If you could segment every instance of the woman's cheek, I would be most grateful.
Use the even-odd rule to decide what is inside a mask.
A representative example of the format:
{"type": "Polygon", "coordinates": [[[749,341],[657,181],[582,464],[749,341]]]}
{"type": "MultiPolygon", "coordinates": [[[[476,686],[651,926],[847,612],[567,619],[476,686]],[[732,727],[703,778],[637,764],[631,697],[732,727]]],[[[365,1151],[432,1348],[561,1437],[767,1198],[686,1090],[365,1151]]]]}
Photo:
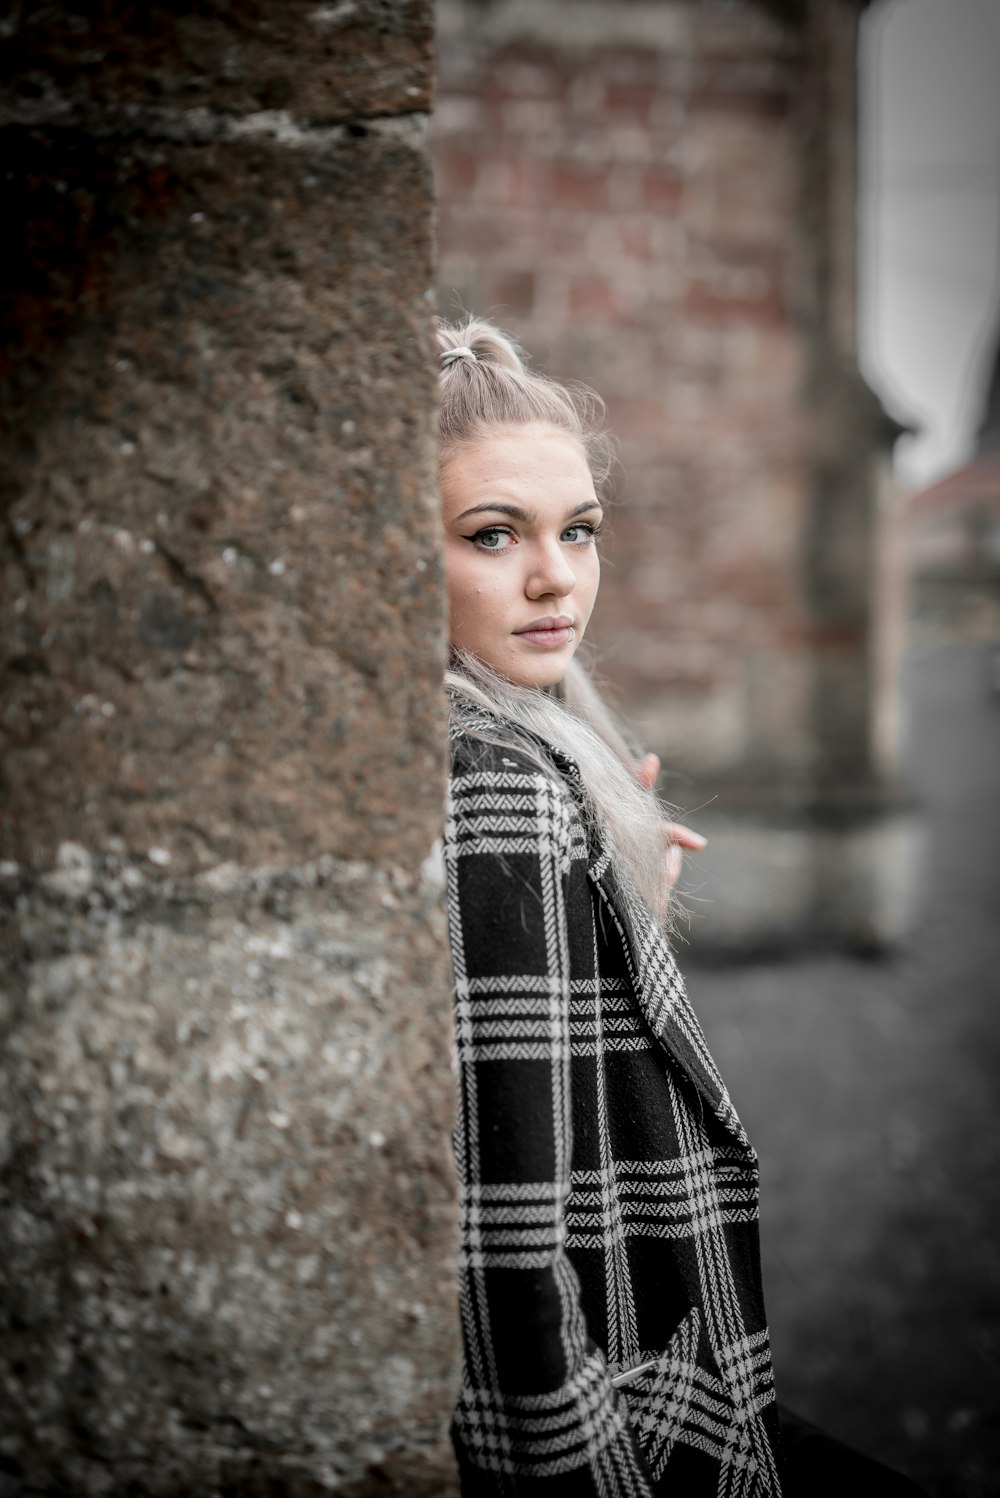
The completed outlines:
{"type": "Polygon", "coordinates": [[[474,648],[481,640],[484,633],[489,633],[490,597],[488,588],[480,581],[465,576],[460,586],[452,586],[449,591],[449,612],[451,640],[453,644],[474,648]]]}

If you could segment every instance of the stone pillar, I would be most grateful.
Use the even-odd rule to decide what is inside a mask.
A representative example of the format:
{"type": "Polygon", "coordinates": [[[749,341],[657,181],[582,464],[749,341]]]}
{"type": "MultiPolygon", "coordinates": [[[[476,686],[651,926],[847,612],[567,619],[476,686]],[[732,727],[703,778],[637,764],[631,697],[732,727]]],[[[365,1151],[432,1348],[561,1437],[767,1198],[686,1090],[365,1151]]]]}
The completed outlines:
{"type": "Polygon", "coordinates": [[[430,2],[180,8],[156,1],[137,10],[69,4],[19,10],[3,27],[2,439],[4,992],[0,1012],[0,1487],[4,1493],[198,1495],[442,1492],[449,1483],[445,1428],[457,1381],[448,973],[435,844],[441,822],[445,743],[439,693],[444,637],[433,439],[431,184],[422,135],[432,81],[430,2]]]}

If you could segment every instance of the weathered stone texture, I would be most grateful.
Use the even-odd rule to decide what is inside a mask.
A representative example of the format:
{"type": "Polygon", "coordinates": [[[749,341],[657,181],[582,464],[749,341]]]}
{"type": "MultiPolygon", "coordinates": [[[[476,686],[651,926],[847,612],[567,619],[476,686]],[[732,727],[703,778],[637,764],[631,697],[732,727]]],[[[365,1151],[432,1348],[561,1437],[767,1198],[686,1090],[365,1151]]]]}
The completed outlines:
{"type": "Polygon", "coordinates": [[[0,74],[7,99],[25,108],[47,99],[95,109],[96,117],[149,107],[185,111],[199,108],[239,115],[255,111],[288,111],[297,118],[319,124],[428,110],[433,82],[433,19],[427,0],[339,0],[325,5],[306,0],[246,0],[238,6],[215,0],[180,5],[162,0],[125,8],[78,0],[74,3],[15,6],[0,39],[0,74]]]}
{"type": "Polygon", "coordinates": [[[449,1131],[447,1044],[438,997],[442,920],[435,881],[324,860],[288,872],[220,867],[192,882],[151,883],[125,858],[97,860],[68,844],[58,868],[17,892],[21,974],[5,1001],[5,1069],[17,1097],[4,1131],[3,1453],[11,1469],[63,1492],[191,1493],[251,1491],[255,1471],[289,1493],[318,1491],[373,1464],[387,1469],[442,1440],[442,1386],[453,1372],[442,1354],[441,1324],[452,1315],[453,1265],[446,1241],[454,1186],[443,1142],[449,1131]]]}
{"type": "Polygon", "coordinates": [[[420,114],[429,90],[429,5],[372,4],[268,7],[22,7],[2,30],[10,86],[0,105],[5,231],[0,248],[0,437],[3,789],[0,877],[4,971],[0,1018],[0,1492],[30,1494],[287,1495],[444,1494],[453,1478],[446,1433],[458,1368],[447,948],[434,846],[442,820],[444,613],[435,482],[430,179],[420,114]]]}
{"type": "Polygon", "coordinates": [[[379,132],[305,151],[264,139],[204,144],[63,139],[58,131],[9,130],[4,141],[10,198],[24,210],[23,240],[15,227],[3,278],[24,288],[11,300],[7,413],[13,455],[3,478],[9,522],[2,628],[17,689],[5,701],[7,804],[2,856],[47,864],[64,838],[95,847],[117,835],[137,854],[168,841],[178,869],[332,854],[419,863],[431,843],[422,789],[441,777],[440,711],[419,665],[436,646],[442,622],[428,409],[432,397],[425,292],[430,282],[426,163],[413,140],[379,132]],[[367,725],[378,722],[382,755],[373,757],[367,725]]]}

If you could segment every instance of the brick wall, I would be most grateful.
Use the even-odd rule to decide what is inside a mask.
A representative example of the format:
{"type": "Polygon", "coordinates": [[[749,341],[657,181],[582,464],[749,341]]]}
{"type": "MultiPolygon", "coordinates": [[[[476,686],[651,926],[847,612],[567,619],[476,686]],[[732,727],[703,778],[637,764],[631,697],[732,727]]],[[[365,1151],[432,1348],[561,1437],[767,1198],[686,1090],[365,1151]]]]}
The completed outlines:
{"type": "Polygon", "coordinates": [[[877,442],[877,417],[853,370],[853,45],[857,6],[828,0],[785,22],[755,4],[563,5],[547,0],[530,13],[508,4],[440,10],[438,103],[431,133],[439,196],[440,302],[446,315],[461,304],[514,330],[541,364],[563,378],[583,378],[604,395],[622,457],[601,601],[591,630],[605,667],[652,746],[685,775],[671,789],[681,801],[727,781],[766,786],[780,774],[785,794],[812,795],[831,734],[856,772],[872,773],[878,621],[871,594],[875,505],[866,465],[877,442]],[[821,707],[831,679],[840,695],[836,723],[821,707]]]}

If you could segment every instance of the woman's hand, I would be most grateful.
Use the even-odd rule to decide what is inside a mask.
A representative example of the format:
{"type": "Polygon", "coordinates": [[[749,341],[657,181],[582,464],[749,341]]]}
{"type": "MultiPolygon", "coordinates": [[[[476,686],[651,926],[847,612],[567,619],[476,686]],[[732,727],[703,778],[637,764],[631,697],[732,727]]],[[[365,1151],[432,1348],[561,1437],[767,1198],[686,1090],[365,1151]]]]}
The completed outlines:
{"type": "MultiPolygon", "coordinates": [[[[683,824],[667,823],[664,828],[667,851],[665,878],[668,889],[672,889],[681,874],[683,855],[682,850],[699,851],[707,847],[707,839],[683,824]]],[[[652,790],[660,770],[660,759],[655,753],[648,753],[640,760],[636,769],[636,778],[645,789],[652,790]]]]}

